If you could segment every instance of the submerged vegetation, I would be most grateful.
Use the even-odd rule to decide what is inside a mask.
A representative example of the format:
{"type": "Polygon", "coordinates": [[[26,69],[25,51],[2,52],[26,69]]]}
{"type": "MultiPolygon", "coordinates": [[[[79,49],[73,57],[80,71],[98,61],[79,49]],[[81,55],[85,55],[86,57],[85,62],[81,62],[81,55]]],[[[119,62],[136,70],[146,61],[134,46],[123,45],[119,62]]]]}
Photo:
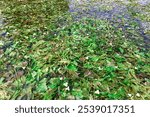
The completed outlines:
{"type": "Polygon", "coordinates": [[[143,37],[138,33],[139,25],[134,21],[129,21],[130,26],[125,31],[123,27],[118,26],[125,26],[125,19],[122,17],[120,21],[116,23],[103,19],[98,19],[85,17],[79,20],[74,20],[72,16],[68,11],[69,9],[68,2],[64,0],[5,0],[1,1],[3,17],[5,17],[5,24],[1,30],[0,45],[0,99],[76,99],[150,99],[150,53],[148,49],[146,50],[142,47],[136,45],[135,40],[142,43],[143,37]]]}

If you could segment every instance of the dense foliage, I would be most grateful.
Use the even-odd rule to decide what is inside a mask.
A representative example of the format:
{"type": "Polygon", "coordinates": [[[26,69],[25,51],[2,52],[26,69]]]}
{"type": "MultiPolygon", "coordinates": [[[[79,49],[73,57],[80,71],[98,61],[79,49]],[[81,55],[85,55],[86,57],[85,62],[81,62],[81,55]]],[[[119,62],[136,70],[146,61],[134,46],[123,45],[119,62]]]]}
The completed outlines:
{"type": "MultiPolygon", "coordinates": [[[[9,33],[4,37],[0,37],[1,46],[0,53],[0,99],[150,99],[150,68],[149,63],[150,59],[150,55],[149,51],[143,51],[130,40],[132,34],[136,40],[141,40],[142,38],[135,30],[128,30],[125,32],[120,28],[114,27],[111,22],[105,20],[101,20],[89,18],[84,18],[78,21],[73,21],[71,15],[67,12],[68,8],[66,2],[62,0],[12,0],[13,1],[5,0],[3,13],[6,17],[6,24],[3,30],[7,31],[9,33]],[[6,47],[3,45],[9,45],[10,45],[6,47]]],[[[131,21],[132,27],[133,29],[139,27],[136,23],[131,21]]],[[[122,18],[122,26],[124,20],[122,18]]]]}

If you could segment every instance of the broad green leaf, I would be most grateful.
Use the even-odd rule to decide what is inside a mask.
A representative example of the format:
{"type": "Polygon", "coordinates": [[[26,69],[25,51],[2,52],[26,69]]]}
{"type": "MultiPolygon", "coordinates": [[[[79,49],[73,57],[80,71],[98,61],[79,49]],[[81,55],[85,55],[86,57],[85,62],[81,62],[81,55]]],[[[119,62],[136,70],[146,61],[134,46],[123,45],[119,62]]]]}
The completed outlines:
{"type": "Polygon", "coordinates": [[[67,67],[67,69],[73,71],[77,71],[77,66],[76,66],[73,64],[69,64],[67,67]]]}

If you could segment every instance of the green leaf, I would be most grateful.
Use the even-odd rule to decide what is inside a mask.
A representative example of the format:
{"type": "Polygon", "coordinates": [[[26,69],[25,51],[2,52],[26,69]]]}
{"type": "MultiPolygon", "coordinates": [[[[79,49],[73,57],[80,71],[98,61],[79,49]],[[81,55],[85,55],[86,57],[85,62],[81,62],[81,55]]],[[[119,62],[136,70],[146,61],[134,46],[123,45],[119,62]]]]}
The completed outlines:
{"type": "Polygon", "coordinates": [[[77,71],[77,67],[73,64],[69,64],[67,67],[67,69],[73,71],[77,71]]]}
{"type": "Polygon", "coordinates": [[[112,66],[108,66],[104,69],[108,72],[112,72],[115,71],[115,67],[112,66]]]}
{"type": "Polygon", "coordinates": [[[97,56],[92,56],[91,59],[92,61],[97,62],[99,59],[99,57],[97,56]]]}
{"type": "Polygon", "coordinates": [[[122,48],[119,48],[119,50],[123,55],[124,51],[122,48]]]}
{"type": "Polygon", "coordinates": [[[87,69],[93,68],[93,65],[89,63],[85,63],[87,64],[84,64],[84,68],[89,68],[87,69]]]}
{"type": "Polygon", "coordinates": [[[40,82],[37,86],[37,90],[40,92],[43,92],[47,90],[46,79],[47,78],[44,79],[41,81],[40,82]]]}

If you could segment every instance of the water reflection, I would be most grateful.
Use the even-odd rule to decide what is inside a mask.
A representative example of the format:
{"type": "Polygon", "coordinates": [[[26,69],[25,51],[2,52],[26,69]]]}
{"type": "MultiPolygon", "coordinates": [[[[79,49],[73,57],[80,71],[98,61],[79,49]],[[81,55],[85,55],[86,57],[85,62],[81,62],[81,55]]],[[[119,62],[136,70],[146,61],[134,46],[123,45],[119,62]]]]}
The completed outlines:
{"type": "Polygon", "coordinates": [[[146,5],[150,3],[150,0],[138,0],[138,3],[141,5],[146,5]]]}
{"type": "MultiPolygon", "coordinates": [[[[73,15],[74,20],[79,20],[83,18],[84,17],[89,17],[98,19],[102,19],[109,20],[111,22],[116,23],[120,23],[121,19],[123,18],[125,22],[124,25],[119,25],[119,27],[122,26],[121,27],[124,31],[129,29],[128,28],[132,29],[129,22],[133,21],[137,23],[138,24],[140,29],[138,31],[140,35],[144,38],[144,41],[146,45],[146,49],[148,47],[149,49],[150,41],[149,36],[144,33],[145,28],[146,29],[143,22],[139,19],[134,19],[129,12],[127,6],[125,6],[131,2],[128,0],[119,0],[122,2],[127,4],[122,4],[113,0],[93,0],[69,0],[69,13],[70,11],[73,15]]],[[[137,4],[138,3],[142,5],[145,5],[149,3],[150,1],[148,0],[137,0],[137,4]]]]}
{"type": "Polygon", "coordinates": [[[98,1],[98,0],[94,2],[91,0],[69,0],[69,11],[72,13],[76,13],[76,17],[78,18],[87,17],[99,18],[104,19],[111,19],[118,15],[122,14],[126,14],[126,18],[128,14],[127,13],[127,8],[124,6],[123,5],[121,6],[115,2],[113,2],[113,0],[110,2],[108,2],[104,1],[106,2],[98,1]]]}

